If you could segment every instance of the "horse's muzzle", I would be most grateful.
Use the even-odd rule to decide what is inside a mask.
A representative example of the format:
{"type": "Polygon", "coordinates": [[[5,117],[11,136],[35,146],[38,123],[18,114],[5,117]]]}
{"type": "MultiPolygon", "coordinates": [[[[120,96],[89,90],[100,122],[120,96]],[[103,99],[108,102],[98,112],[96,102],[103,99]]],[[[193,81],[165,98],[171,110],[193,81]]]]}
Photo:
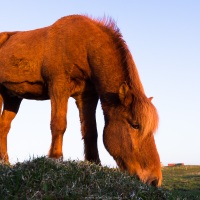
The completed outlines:
{"type": "Polygon", "coordinates": [[[145,177],[141,177],[137,175],[138,179],[145,183],[146,184],[156,187],[160,187],[162,183],[162,174],[159,174],[159,176],[153,176],[145,177]]]}

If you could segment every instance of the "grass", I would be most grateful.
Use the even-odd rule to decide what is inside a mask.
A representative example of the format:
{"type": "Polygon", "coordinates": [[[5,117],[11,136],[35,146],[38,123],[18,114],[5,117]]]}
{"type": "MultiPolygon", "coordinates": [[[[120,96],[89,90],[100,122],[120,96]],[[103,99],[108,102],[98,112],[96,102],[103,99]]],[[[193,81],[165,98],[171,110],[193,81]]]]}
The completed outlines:
{"type": "Polygon", "coordinates": [[[140,200],[147,199],[152,200],[177,199],[200,199],[200,179],[199,172],[200,167],[163,167],[163,175],[164,179],[162,188],[157,188],[146,185],[142,183],[135,177],[121,172],[117,169],[112,169],[95,165],[87,162],[75,161],[58,162],[42,157],[43,158],[38,158],[11,166],[1,165],[0,168],[0,200],[12,199],[92,199],[133,199],[140,200]]]}
{"type": "Polygon", "coordinates": [[[164,167],[163,170],[163,188],[167,189],[167,190],[171,191],[172,195],[174,199],[185,199],[191,200],[196,199],[200,200],[200,166],[177,166],[173,167],[164,167]]]}

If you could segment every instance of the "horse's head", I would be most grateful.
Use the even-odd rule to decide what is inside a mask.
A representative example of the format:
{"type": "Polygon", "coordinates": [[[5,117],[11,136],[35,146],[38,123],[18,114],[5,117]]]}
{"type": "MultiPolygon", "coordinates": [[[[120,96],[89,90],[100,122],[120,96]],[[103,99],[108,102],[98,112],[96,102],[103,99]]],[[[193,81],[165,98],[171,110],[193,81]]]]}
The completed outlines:
{"type": "Polygon", "coordinates": [[[156,147],[154,139],[154,133],[156,130],[158,123],[158,117],[156,109],[151,102],[151,99],[149,99],[144,95],[141,97],[136,97],[128,86],[125,82],[120,88],[119,93],[119,105],[115,106],[111,106],[106,114],[106,122],[104,132],[104,143],[106,148],[116,161],[120,169],[128,171],[131,175],[136,174],[140,180],[151,185],[160,186],[162,181],[162,175],[161,170],[160,159],[156,147]]]}

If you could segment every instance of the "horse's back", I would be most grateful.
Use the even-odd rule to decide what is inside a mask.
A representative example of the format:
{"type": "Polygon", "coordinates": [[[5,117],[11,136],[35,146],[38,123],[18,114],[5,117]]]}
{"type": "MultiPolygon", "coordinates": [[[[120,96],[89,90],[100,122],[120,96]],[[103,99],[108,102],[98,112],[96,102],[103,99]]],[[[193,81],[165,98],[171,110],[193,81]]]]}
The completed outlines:
{"type": "MultiPolygon", "coordinates": [[[[85,16],[75,15],[70,15],[72,16],[67,16],[60,19],[50,26],[34,30],[17,32],[8,32],[0,33],[0,71],[5,71],[4,75],[9,74],[10,71],[17,76],[19,77],[22,73],[24,77],[35,74],[41,73],[41,69],[44,65],[48,66],[49,65],[56,67],[56,65],[60,65],[60,69],[64,65],[62,64],[69,65],[68,73],[74,70],[70,68],[70,64],[74,66],[75,65],[84,66],[88,71],[87,59],[89,52],[93,52],[102,49],[102,45],[103,41],[107,39],[106,36],[100,27],[98,21],[93,20],[85,16]]],[[[10,78],[6,76],[5,79],[10,78]]]]}
{"type": "MultiPolygon", "coordinates": [[[[114,50],[113,49],[112,37],[108,34],[107,26],[102,22],[91,19],[85,16],[73,15],[71,16],[63,17],[50,26],[34,30],[18,32],[8,37],[5,33],[0,39],[0,44],[2,44],[0,48],[0,71],[2,72],[0,75],[0,83],[8,82],[11,83],[20,83],[23,91],[25,91],[28,83],[28,89],[31,83],[32,85],[30,92],[34,91],[33,83],[37,90],[41,93],[40,85],[47,85],[46,80],[54,79],[58,76],[64,78],[69,79],[72,86],[77,88],[77,84],[82,85],[90,79],[91,80],[92,75],[98,77],[105,77],[103,66],[108,66],[111,60],[114,62],[110,57],[118,57],[113,55],[114,50]],[[107,56],[106,60],[103,55],[107,56]]],[[[110,71],[114,71],[111,68],[110,71]]]]}

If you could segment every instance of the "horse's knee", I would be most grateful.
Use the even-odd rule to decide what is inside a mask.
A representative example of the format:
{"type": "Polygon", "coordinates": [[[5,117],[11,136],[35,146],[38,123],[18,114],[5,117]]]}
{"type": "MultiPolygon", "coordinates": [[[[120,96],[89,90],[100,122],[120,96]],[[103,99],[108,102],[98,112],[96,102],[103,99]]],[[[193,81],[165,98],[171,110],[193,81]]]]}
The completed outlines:
{"type": "Polygon", "coordinates": [[[3,120],[0,118],[0,136],[3,137],[7,137],[7,135],[9,131],[11,126],[9,122],[8,124],[8,122],[3,120]]]}
{"type": "Polygon", "coordinates": [[[67,123],[66,120],[55,119],[53,120],[52,120],[51,124],[51,128],[52,134],[57,134],[55,135],[60,134],[64,134],[64,131],[65,133],[67,123]]]}

